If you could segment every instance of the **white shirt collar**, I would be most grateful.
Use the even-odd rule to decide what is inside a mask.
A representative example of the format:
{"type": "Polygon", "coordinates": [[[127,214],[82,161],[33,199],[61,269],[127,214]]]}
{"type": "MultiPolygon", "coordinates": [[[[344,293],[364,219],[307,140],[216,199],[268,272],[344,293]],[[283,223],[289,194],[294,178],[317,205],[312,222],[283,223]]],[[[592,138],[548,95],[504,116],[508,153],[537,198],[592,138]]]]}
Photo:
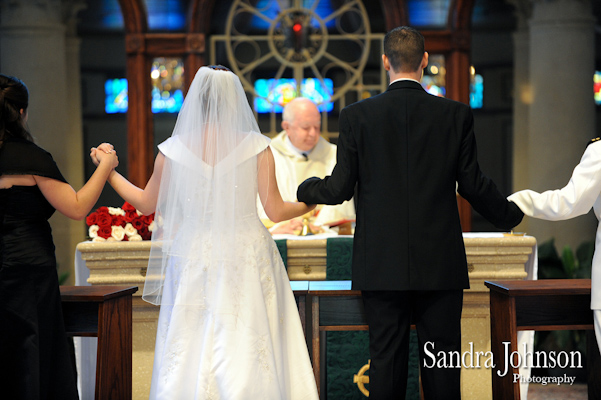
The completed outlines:
{"type": "Polygon", "coordinates": [[[417,83],[421,85],[422,84],[418,81],[413,79],[407,78],[400,78],[391,82],[389,85],[393,85],[391,84],[401,81],[412,81],[417,83]]]}
{"type": "Polygon", "coordinates": [[[301,150],[294,146],[287,135],[285,141],[289,149],[293,151],[299,155],[299,156],[304,157],[309,154],[310,154],[313,149],[306,151],[301,150]]]}

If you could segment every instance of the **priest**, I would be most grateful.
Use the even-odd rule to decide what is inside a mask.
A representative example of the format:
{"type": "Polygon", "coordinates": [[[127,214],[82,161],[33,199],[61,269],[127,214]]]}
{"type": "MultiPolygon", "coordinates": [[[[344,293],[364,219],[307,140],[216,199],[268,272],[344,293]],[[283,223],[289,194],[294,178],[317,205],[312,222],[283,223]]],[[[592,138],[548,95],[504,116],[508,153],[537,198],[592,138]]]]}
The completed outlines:
{"type": "MultiPolygon", "coordinates": [[[[306,179],[314,176],[323,177],[330,175],[336,163],[336,145],[330,143],[321,136],[321,115],[316,105],[310,99],[299,97],[288,103],[284,108],[282,125],[283,131],[274,138],[270,145],[275,159],[277,183],[282,197],[286,201],[296,201],[296,187],[306,179]]],[[[355,216],[354,205],[352,199],[340,205],[332,206],[325,206],[318,210],[318,216],[311,222],[318,226],[330,226],[348,220],[354,220],[355,216]]],[[[298,233],[302,227],[302,221],[298,219],[283,222],[276,224],[268,220],[259,204],[261,218],[272,233],[289,234],[298,233]]]]}

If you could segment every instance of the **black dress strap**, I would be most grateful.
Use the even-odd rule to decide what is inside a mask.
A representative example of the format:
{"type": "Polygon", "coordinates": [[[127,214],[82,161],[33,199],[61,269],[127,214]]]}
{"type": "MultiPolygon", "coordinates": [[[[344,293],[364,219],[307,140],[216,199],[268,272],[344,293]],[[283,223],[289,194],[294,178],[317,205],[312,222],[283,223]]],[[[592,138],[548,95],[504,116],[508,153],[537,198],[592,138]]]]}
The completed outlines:
{"type": "Polygon", "coordinates": [[[0,150],[0,175],[34,175],[46,177],[58,180],[66,183],[66,181],[52,157],[50,153],[41,148],[35,144],[24,139],[16,138],[12,138],[4,141],[0,150]]]}

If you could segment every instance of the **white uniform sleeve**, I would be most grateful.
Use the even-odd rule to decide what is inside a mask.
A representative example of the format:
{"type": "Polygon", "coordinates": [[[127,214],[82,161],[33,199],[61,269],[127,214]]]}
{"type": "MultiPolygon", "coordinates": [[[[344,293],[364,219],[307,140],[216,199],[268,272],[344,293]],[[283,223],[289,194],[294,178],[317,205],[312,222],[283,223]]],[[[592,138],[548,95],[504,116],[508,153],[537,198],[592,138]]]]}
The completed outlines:
{"type": "Polygon", "coordinates": [[[563,189],[551,190],[540,193],[530,190],[518,191],[507,198],[518,205],[525,215],[532,217],[553,221],[569,219],[585,214],[591,209],[601,192],[601,142],[596,142],[589,145],[584,153],[580,162],[574,169],[571,179],[563,189]]]}

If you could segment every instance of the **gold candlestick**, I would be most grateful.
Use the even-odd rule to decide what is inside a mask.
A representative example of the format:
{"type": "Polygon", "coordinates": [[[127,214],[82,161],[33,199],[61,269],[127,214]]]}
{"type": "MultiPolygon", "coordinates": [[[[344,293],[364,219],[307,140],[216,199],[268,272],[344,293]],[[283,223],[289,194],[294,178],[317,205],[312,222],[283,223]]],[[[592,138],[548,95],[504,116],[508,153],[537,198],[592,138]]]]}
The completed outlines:
{"type": "Polygon", "coordinates": [[[299,232],[299,236],[308,236],[316,234],[314,233],[310,225],[309,218],[313,216],[314,215],[314,211],[312,210],[302,216],[302,228],[300,234],[299,232]]]}

